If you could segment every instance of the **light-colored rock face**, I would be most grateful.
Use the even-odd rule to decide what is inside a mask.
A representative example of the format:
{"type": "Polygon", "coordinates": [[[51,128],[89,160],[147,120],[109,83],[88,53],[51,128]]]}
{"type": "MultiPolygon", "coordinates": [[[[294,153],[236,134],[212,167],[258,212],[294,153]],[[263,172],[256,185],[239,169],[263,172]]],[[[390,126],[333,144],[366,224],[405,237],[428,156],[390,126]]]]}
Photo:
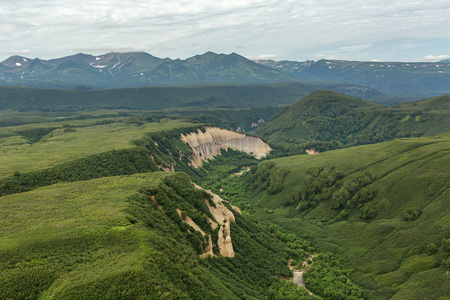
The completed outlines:
{"type": "MultiPolygon", "coordinates": [[[[212,228],[214,229],[220,226],[218,237],[217,245],[219,249],[220,254],[224,257],[231,257],[231,258],[235,256],[232,243],[230,226],[231,222],[235,222],[234,214],[221,202],[223,201],[220,197],[208,190],[208,191],[213,197],[212,201],[215,203],[215,207],[211,205],[209,201],[205,198],[205,202],[214,217],[215,221],[210,219],[209,220],[212,228]]],[[[205,257],[210,253],[205,253],[200,256],[205,257]]],[[[203,189],[199,186],[195,185],[199,189],[203,189]]]]}
{"type": "MultiPolygon", "coordinates": [[[[183,218],[183,222],[184,222],[191,226],[194,230],[198,231],[204,236],[208,235],[206,234],[189,216],[185,216],[184,220],[183,218]]],[[[208,241],[209,239],[208,245],[205,250],[206,251],[199,256],[202,258],[207,258],[209,255],[214,256],[213,249],[212,239],[210,235],[209,234],[208,237],[208,241]]],[[[175,209],[177,210],[179,216],[182,217],[182,212],[179,208],[175,209]]]]}
{"type": "Polygon", "coordinates": [[[307,149],[305,150],[307,154],[318,154],[319,152],[314,149],[316,148],[310,148],[312,149],[307,149]]]}
{"type": "MultiPolygon", "coordinates": [[[[213,216],[215,220],[208,218],[208,221],[213,229],[219,228],[217,245],[221,256],[233,258],[235,255],[233,248],[231,237],[231,231],[230,226],[231,222],[235,222],[234,214],[221,202],[223,201],[220,197],[208,190],[207,190],[213,197],[212,201],[215,203],[215,207],[211,205],[208,199],[205,199],[205,202],[213,216]]],[[[205,250],[206,251],[199,256],[206,259],[209,255],[214,256],[212,238],[203,231],[189,216],[185,216],[183,221],[189,225],[195,230],[201,233],[204,237],[208,236],[209,243],[205,250]]],[[[178,215],[182,217],[183,213],[181,209],[177,208],[178,215]]],[[[195,185],[197,189],[205,190],[199,186],[195,185]]],[[[233,207],[233,209],[238,209],[237,207],[233,207]]]]}
{"type": "Polygon", "coordinates": [[[198,132],[185,135],[181,135],[181,139],[190,145],[194,153],[191,161],[193,166],[196,167],[201,166],[203,161],[205,161],[211,158],[215,155],[221,155],[221,149],[226,149],[230,148],[248,153],[253,155],[258,159],[267,155],[271,148],[264,142],[261,139],[243,134],[215,127],[205,126],[205,133],[198,129],[198,132]]]}
{"type": "Polygon", "coordinates": [[[212,224],[214,230],[217,226],[221,226],[218,235],[218,239],[217,243],[219,250],[220,254],[225,257],[234,257],[235,255],[232,244],[231,240],[231,236],[230,223],[235,222],[235,218],[233,213],[222,203],[222,199],[218,196],[216,194],[212,194],[215,207],[211,206],[208,200],[205,201],[209,209],[217,222],[215,226],[212,224]]]}

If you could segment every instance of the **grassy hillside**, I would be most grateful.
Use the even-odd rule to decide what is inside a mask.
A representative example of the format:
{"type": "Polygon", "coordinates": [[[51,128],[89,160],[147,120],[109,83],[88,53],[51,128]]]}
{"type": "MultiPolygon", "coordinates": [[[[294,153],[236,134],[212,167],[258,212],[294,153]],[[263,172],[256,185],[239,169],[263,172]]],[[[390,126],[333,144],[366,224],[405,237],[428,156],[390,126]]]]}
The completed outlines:
{"type": "MultiPolygon", "coordinates": [[[[235,258],[218,256],[218,228],[214,229],[207,220],[215,219],[207,205],[211,196],[193,186],[189,177],[183,173],[160,173],[160,166],[177,161],[176,167],[190,171],[186,159],[179,161],[180,149],[187,155],[190,149],[178,138],[182,132],[196,130],[190,123],[165,118],[150,122],[143,118],[125,117],[123,122],[102,123],[103,119],[65,120],[67,126],[54,129],[54,122],[21,125],[3,128],[1,165],[5,174],[0,183],[0,298],[5,299],[150,299],[172,298],[195,299],[201,298],[240,299],[274,299],[283,295],[298,299],[311,299],[306,292],[287,280],[293,275],[287,265],[288,258],[304,259],[304,250],[291,248],[276,237],[234,211],[235,221],[231,225],[231,235],[235,258]],[[187,216],[212,238],[212,247],[216,257],[199,258],[209,244],[207,238],[181,220],[187,216]],[[181,209],[181,218],[176,209],[181,209]]],[[[228,166],[233,155],[230,151],[230,157],[222,166],[228,166]]],[[[192,169],[192,175],[206,173],[192,169]]]]}
{"type": "MultiPolygon", "coordinates": [[[[213,253],[219,254],[217,230],[210,226],[208,220],[215,218],[207,206],[210,196],[192,186],[191,178],[202,185],[214,182],[247,166],[256,164],[257,160],[249,155],[230,150],[196,170],[189,165],[190,147],[179,139],[181,133],[196,131],[199,126],[165,118],[150,122],[144,117],[124,117],[125,122],[117,122],[115,115],[112,124],[101,119],[64,120],[68,125],[54,129],[54,122],[21,125],[13,127],[4,127],[4,141],[23,138],[23,144],[5,146],[2,167],[9,170],[0,181],[0,289],[0,298],[53,299],[95,299],[120,297],[125,299],[196,298],[243,299],[315,299],[306,291],[291,282],[292,272],[288,267],[288,260],[294,268],[301,268],[309,255],[319,254],[305,238],[277,227],[260,227],[227,204],[228,208],[234,210],[235,222],[231,222],[231,239],[235,256],[200,259],[198,255],[207,250],[208,240],[181,220],[188,216],[207,234],[212,236],[213,253]],[[159,173],[161,169],[170,167],[186,173],[159,173]],[[39,163],[25,159],[29,156],[40,158],[39,163]]],[[[314,293],[330,300],[339,293],[350,299],[365,299],[365,293],[348,279],[351,270],[343,269],[336,259],[328,255],[319,255],[310,269],[310,279],[317,283],[314,293]],[[322,269],[323,265],[334,270],[331,277],[322,269]],[[330,280],[333,285],[323,284],[330,280]]]]}
{"type": "Polygon", "coordinates": [[[96,125],[99,120],[72,121],[68,120],[63,123],[59,122],[30,124],[18,126],[0,128],[0,151],[1,155],[0,178],[10,176],[15,172],[27,172],[55,166],[92,155],[112,150],[121,150],[135,147],[130,141],[140,138],[146,133],[191,126],[192,124],[176,120],[163,119],[161,122],[145,123],[141,125],[131,124],[124,122],[96,125]],[[31,133],[37,141],[30,140],[31,133]]]}
{"type": "Polygon", "coordinates": [[[450,127],[450,115],[448,95],[412,102],[397,105],[389,108],[331,91],[316,91],[294,104],[285,108],[262,126],[258,129],[258,134],[268,141],[288,149],[287,153],[301,153],[304,149],[313,148],[321,152],[326,150],[357,145],[374,143],[400,137],[423,136],[434,135],[447,132],[450,127]]]}
{"type": "MultiPolygon", "coordinates": [[[[131,299],[190,299],[207,298],[211,299],[264,298],[269,288],[275,296],[282,282],[274,277],[289,276],[290,272],[285,262],[285,246],[271,235],[243,218],[235,211],[236,221],[232,226],[231,235],[236,254],[236,258],[211,257],[207,259],[198,258],[198,251],[202,251],[202,237],[186,223],[182,222],[174,208],[180,208],[206,231],[209,225],[202,225],[201,220],[206,220],[208,213],[204,199],[205,193],[193,187],[187,176],[181,174],[159,173],[150,173],[52,185],[30,192],[0,197],[0,287],[0,299],[108,299],[112,298],[131,299]]],[[[299,299],[308,299],[306,291],[298,291],[286,282],[283,289],[299,299]]]]}
{"type": "MultiPolygon", "coordinates": [[[[450,204],[450,176],[448,169],[450,162],[450,134],[434,137],[405,139],[332,151],[314,155],[281,158],[262,163],[243,176],[238,182],[247,182],[241,189],[249,191],[249,199],[246,205],[257,219],[269,221],[300,234],[308,234],[319,249],[335,253],[345,266],[354,270],[350,278],[368,292],[370,299],[442,299],[450,296],[449,260],[450,256],[450,219],[448,211],[450,204]]],[[[222,194],[228,195],[226,182],[217,183],[223,190],[222,194]]],[[[231,190],[240,190],[235,186],[231,190]]]]}

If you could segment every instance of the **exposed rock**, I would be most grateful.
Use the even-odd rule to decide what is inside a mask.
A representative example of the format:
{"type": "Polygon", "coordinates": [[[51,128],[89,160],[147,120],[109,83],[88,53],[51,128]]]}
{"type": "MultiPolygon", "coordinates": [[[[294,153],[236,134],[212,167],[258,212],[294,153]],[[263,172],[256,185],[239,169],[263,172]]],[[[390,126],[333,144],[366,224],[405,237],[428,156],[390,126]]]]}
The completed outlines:
{"type": "MultiPolygon", "coordinates": [[[[205,199],[205,202],[213,216],[215,220],[208,218],[208,221],[213,229],[219,228],[217,245],[220,253],[223,257],[228,257],[233,258],[235,255],[233,248],[231,237],[230,223],[235,221],[234,215],[222,202],[224,201],[220,197],[208,190],[205,191],[209,192],[213,197],[212,201],[215,203],[215,207],[211,205],[208,199],[205,199]]],[[[206,251],[199,256],[206,259],[209,255],[214,256],[212,239],[210,235],[206,234],[189,216],[185,216],[183,221],[189,225],[195,230],[201,233],[204,237],[208,235],[209,243],[205,250],[206,251]]],[[[182,219],[183,213],[180,208],[176,208],[178,214],[182,219]]],[[[232,206],[233,210],[240,212],[239,208],[232,206]]],[[[194,184],[196,188],[203,190],[200,186],[194,184]]],[[[153,195],[151,199],[155,199],[153,195]]]]}
{"type": "Polygon", "coordinates": [[[314,148],[310,148],[312,149],[307,149],[305,150],[307,154],[318,154],[319,152],[314,148]]]}
{"type": "MultiPolygon", "coordinates": [[[[184,217],[183,222],[187,223],[189,225],[204,236],[208,235],[189,217],[190,216],[185,216],[185,219],[184,217]]],[[[209,242],[207,248],[206,246],[205,252],[200,255],[201,258],[207,258],[208,256],[209,255],[214,256],[212,243],[212,239],[210,235],[209,236],[208,234],[209,242]]],[[[177,208],[178,215],[182,218],[182,212],[181,210],[177,208]]]]}
{"type": "MultiPolygon", "coordinates": [[[[215,219],[215,221],[210,219],[211,227],[214,229],[220,226],[220,229],[218,235],[218,242],[217,242],[220,254],[225,257],[234,257],[235,255],[232,243],[230,226],[231,222],[235,222],[235,218],[233,213],[223,204],[223,200],[217,195],[208,190],[207,190],[213,197],[212,201],[215,203],[215,207],[210,204],[209,200],[205,199],[205,202],[215,219]]],[[[199,186],[195,185],[198,189],[204,189],[199,186]]]]}
{"type": "Polygon", "coordinates": [[[205,126],[205,132],[203,132],[199,129],[197,133],[192,133],[185,135],[181,135],[181,139],[190,145],[193,150],[193,155],[191,160],[192,166],[197,167],[202,165],[202,162],[211,158],[215,155],[221,155],[221,149],[226,149],[230,148],[248,153],[253,155],[259,159],[267,155],[271,148],[259,138],[248,136],[244,134],[209,126],[205,126]]]}
{"type": "Polygon", "coordinates": [[[240,214],[242,214],[242,213],[239,207],[232,205],[231,204],[232,209],[240,214]]]}
{"type": "Polygon", "coordinates": [[[175,172],[175,165],[174,163],[170,163],[169,166],[169,168],[165,167],[162,165],[158,165],[158,167],[162,170],[166,172],[175,172]]]}

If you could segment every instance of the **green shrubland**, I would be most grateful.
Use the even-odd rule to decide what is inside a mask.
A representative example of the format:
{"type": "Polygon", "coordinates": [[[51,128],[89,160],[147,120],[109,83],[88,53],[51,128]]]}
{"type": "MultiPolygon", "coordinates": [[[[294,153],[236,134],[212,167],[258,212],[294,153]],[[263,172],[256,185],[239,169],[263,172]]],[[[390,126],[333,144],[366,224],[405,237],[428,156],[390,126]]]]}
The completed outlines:
{"type": "MultiPolygon", "coordinates": [[[[283,183],[284,189],[278,194],[271,195],[264,189],[251,190],[245,207],[252,208],[248,211],[257,221],[270,221],[298,234],[308,234],[317,250],[333,252],[345,268],[352,269],[348,278],[366,291],[370,299],[387,299],[391,297],[398,299],[407,295],[423,295],[423,290],[428,290],[427,283],[434,277],[436,282],[446,283],[438,286],[434,284],[430,299],[449,296],[448,259],[449,255],[447,241],[450,230],[448,213],[449,199],[449,174],[446,167],[450,164],[449,134],[438,137],[407,139],[332,151],[316,155],[279,158],[262,163],[255,168],[265,168],[270,165],[272,170],[289,170],[283,183]],[[422,273],[426,279],[422,282],[418,280],[422,273]]],[[[250,186],[256,181],[250,172],[239,180],[250,186]]]]}
{"type": "Polygon", "coordinates": [[[213,233],[205,217],[213,217],[206,207],[204,199],[209,196],[204,191],[196,189],[185,174],[155,173],[103,178],[77,182],[57,184],[23,193],[0,197],[0,222],[2,230],[0,248],[1,298],[52,299],[105,299],[110,298],[137,299],[184,298],[188,299],[209,298],[248,298],[261,299],[267,296],[276,299],[287,293],[309,299],[305,292],[298,291],[294,286],[284,284],[279,278],[290,276],[291,272],[286,265],[287,249],[279,239],[235,212],[236,223],[232,223],[231,234],[236,258],[212,257],[200,260],[197,255],[201,250],[202,242],[191,228],[182,222],[174,208],[179,208],[196,221],[198,225],[208,233],[213,233]]]}
{"type": "Polygon", "coordinates": [[[258,134],[268,141],[279,146],[274,155],[282,156],[306,153],[306,149],[314,149],[320,152],[351,146],[377,143],[395,138],[427,136],[445,133],[450,125],[448,99],[447,95],[409,103],[399,104],[393,107],[386,107],[331,91],[316,91],[292,105],[285,108],[258,129],[258,134]]]}
{"type": "Polygon", "coordinates": [[[41,115],[27,115],[19,126],[0,127],[1,156],[0,175],[0,298],[57,299],[142,298],[267,299],[436,299],[449,297],[450,244],[448,208],[449,204],[449,135],[404,139],[349,148],[354,144],[372,143],[400,136],[405,130],[423,135],[442,132],[437,127],[447,120],[447,102],[439,98],[398,105],[389,112],[370,103],[343,96],[337,101],[327,104],[328,99],[310,104],[311,124],[320,129],[314,138],[306,136],[305,143],[296,143],[302,133],[290,133],[292,146],[275,145],[273,153],[262,162],[250,155],[229,149],[197,168],[191,167],[189,157],[192,151],[180,138],[181,134],[202,130],[201,125],[181,121],[202,122],[225,126],[235,126],[234,120],[244,120],[247,113],[226,112],[230,117],[230,122],[214,117],[196,116],[189,113],[172,116],[162,113],[137,114],[128,112],[92,116],[93,112],[80,113],[77,118],[55,122],[41,115]],[[236,255],[233,259],[218,256],[201,259],[197,256],[205,251],[208,240],[182,220],[187,215],[206,233],[212,236],[214,250],[217,255],[217,229],[213,230],[207,221],[214,218],[206,205],[212,196],[193,186],[191,180],[237,205],[243,214],[226,202],[227,207],[234,211],[236,222],[231,224],[231,238],[236,255]],[[292,272],[287,265],[289,259],[293,268],[304,269],[306,286],[314,295],[291,283],[292,272]],[[338,149],[314,155],[283,156],[299,153],[312,148],[320,151],[338,149]],[[375,125],[386,117],[397,125],[380,129],[375,125]],[[343,124],[332,127],[335,132],[326,132],[337,121],[343,124]],[[161,173],[163,169],[174,169],[176,173],[161,173]],[[25,120],[40,120],[36,123],[26,124],[25,120]],[[394,135],[386,135],[392,128],[394,135]]]}

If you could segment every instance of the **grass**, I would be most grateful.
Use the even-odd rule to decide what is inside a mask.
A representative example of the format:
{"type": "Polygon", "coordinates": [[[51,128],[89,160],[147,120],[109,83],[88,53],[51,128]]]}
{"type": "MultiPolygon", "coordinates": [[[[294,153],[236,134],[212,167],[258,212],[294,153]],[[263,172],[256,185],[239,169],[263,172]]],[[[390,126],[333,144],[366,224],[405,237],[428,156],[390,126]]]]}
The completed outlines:
{"type": "MultiPolygon", "coordinates": [[[[146,133],[189,126],[192,124],[176,120],[163,120],[159,123],[149,123],[139,126],[133,124],[129,125],[123,122],[101,125],[76,128],[76,132],[64,132],[64,129],[57,129],[46,135],[37,143],[30,143],[22,136],[16,135],[0,138],[0,178],[4,178],[11,175],[16,171],[21,172],[38,170],[58,165],[62,163],[85,157],[94,154],[98,154],[112,149],[119,150],[134,147],[130,142],[141,137],[146,133]]],[[[35,124],[14,127],[0,128],[0,133],[10,133],[18,129],[31,128],[38,126],[35,124]]],[[[71,125],[75,125],[78,123],[66,122],[71,125]]]]}
{"type": "Polygon", "coordinates": [[[3,197],[0,202],[1,228],[0,240],[1,266],[3,293],[14,293],[12,285],[17,284],[17,294],[24,296],[33,293],[40,293],[45,287],[49,288],[46,299],[79,286],[129,272],[143,270],[143,259],[151,249],[146,241],[145,230],[131,223],[125,210],[131,205],[126,201],[139,187],[156,185],[162,174],[151,174],[109,178],[66,184],[59,184],[26,193],[3,197]]]}

